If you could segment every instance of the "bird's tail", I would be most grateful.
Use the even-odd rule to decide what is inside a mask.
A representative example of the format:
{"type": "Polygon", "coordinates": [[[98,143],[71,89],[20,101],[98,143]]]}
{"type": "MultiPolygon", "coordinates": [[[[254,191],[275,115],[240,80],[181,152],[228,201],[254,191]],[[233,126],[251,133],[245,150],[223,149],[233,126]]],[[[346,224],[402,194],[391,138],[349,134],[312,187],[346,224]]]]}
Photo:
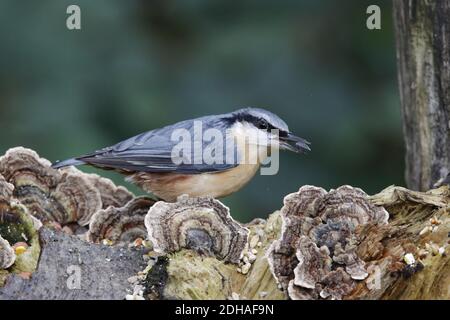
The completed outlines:
{"type": "Polygon", "coordinates": [[[72,158],[70,159],[69,159],[61,161],[56,161],[56,162],[52,164],[52,168],[56,169],[69,166],[77,166],[79,165],[86,164],[84,161],[75,159],[76,158],[72,158]]]}

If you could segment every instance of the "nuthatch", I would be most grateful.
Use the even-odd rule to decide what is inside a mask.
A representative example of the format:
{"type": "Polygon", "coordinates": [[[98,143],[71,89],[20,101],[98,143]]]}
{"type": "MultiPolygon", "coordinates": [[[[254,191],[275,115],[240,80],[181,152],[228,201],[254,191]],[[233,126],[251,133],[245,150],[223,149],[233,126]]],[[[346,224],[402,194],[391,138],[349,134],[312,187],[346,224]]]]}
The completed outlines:
{"type": "Polygon", "coordinates": [[[54,163],[53,168],[86,164],[105,169],[116,170],[128,176],[128,180],[136,184],[146,191],[166,201],[175,201],[179,195],[223,197],[235,192],[245,185],[255,175],[263,160],[268,156],[267,149],[281,149],[299,153],[309,151],[309,142],[292,134],[285,122],[276,115],[266,110],[258,108],[244,108],[227,114],[207,116],[184,121],[140,134],[106,148],[85,155],[54,163]],[[211,153],[213,158],[222,151],[226,153],[227,161],[207,161],[201,156],[205,149],[211,150],[211,146],[204,140],[211,140],[214,135],[216,149],[211,153]],[[257,147],[258,160],[253,162],[241,160],[248,157],[249,144],[257,147]],[[201,124],[204,135],[197,133],[196,124],[201,124]],[[188,141],[179,144],[180,137],[185,137],[188,141]],[[247,139],[250,137],[261,136],[266,139],[247,139]],[[222,142],[218,134],[225,137],[222,142]],[[183,154],[176,153],[183,148],[183,154]],[[200,147],[200,158],[197,152],[200,147]],[[207,136],[208,129],[212,133],[207,136]],[[190,143],[194,146],[192,151],[190,143]],[[235,143],[229,143],[231,139],[235,143]]]}

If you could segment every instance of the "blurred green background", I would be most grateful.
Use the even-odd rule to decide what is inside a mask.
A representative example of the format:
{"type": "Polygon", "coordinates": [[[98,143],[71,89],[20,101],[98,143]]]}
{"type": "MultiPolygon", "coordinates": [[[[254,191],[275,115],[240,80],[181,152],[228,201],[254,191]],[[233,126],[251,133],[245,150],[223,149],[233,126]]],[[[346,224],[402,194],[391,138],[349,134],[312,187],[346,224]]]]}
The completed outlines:
{"type": "MultiPolygon", "coordinates": [[[[19,145],[35,149],[40,155],[52,161],[85,153],[117,142],[135,134],[188,118],[231,111],[243,106],[257,106],[269,109],[287,121],[292,131],[312,142],[312,152],[302,156],[282,152],[279,174],[275,176],[257,176],[240,192],[224,199],[235,218],[245,222],[254,217],[263,217],[281,207],[283,196],[308,183],[332,189],[345,183],[360,187],[369,193],[374,193],[391,184],[403,185],[403,147],[396,76],[395,49],[390,1],[278,0],[231,1],[227,0],[139,1],[98,0],[48,1],[1,0],[0,8],[0,153],[19,145]],[[82,31],[69,31],[66,27],[66,7],[77,3],[81,8],[82,31]],[[371,31],[366,28],[366,7],[371,4],[380,5],[382,14],[382,29],[371,31]]],[[[86,171],[99,173],[129,187],[119,174],[82,167],[86,171]]]]}

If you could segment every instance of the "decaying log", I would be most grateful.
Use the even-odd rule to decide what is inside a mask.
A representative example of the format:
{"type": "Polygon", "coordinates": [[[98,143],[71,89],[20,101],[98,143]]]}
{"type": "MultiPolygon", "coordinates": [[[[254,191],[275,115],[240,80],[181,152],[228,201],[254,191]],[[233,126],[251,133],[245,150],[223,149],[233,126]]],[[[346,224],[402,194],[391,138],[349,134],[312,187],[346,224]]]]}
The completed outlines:
{"type": "MultiPolygon", "coordinates": [[[[240,298],[245,299],[301,299],[322,298],[363,299],[450,299],[450,264],[448,243],[450,230],[449,205],[450,191],[447,186],[425,193],[415,192],[397,187],[390,187],[367,199],[359,190],[352,191],[357,195],[342,195],[346,191],[354,188],[344,187],[325,198],[325,203],[316,200],[312,200],[312,208],[304,201],[292,204],[292,200],[300,193],[315,191],[319,188],[305,186],[299,192],[286,197],[284,206],[281,211],[273,214],[266,220],[258,220],[248,225],[249,231],[249,250],[256,249],[256,258],[249,269],[243,270],[244,262],[238,267],[227,264],[212,258],[205,258],[191,251],[183,250],[170,256],[170,261],[164,271],[168,274],[162,297],[189,299],[195,298],[206,299],[240,298]],[[295,250],[298,241],[292,241],[293,247],[281,246],[280,252],[285,255],[280,260],[285,263],[280,273],[272,272],[269,262],[271,250],[287,224],[283,216],[288,211],[294,214],[291,220],[298,220],[299,212],[310,214],[314,211],[325,212],[331,217],[334,213],[339,220],[342,214],[349,212],[349,216],[363,215],[364,206],[373,211],[379,223],[363,222],[355,229],[353,249],[349,246],[348,254],[356,252],[356,256],[363,260],[367,278],[350,263],[356,261],[342,253],[343,262],[330,267],[331,273],[307,286],[300,281],[297,289],[293,288],[295,270],[300,264],[295,250]],[[348,261],[353,279],[335,271],[344,266],[348,261]],[[384,215],[380,209],[382,204],[391,217],[383,224],[384,215]],[[330,281],[328,290],[320,295],[326,281],[330,281]],[[339,286],[346,281],[352,284],[346,289],[339,286]],[[414,262],[406,258],[411,255],[415,258],[414,262]],[[288,280],[284,286],[282,275],[288,280]],[[353,206],[358,200],[362,205],[353,206]],[[342,290],[346,295],[337,295],[342,290]],[[334,284],[333,276],[337,277],[334,284]],[[326,204],[325,208],[319,207],[326,204]]],[[[311,231],[311,225],[297,223],[293,231],[305,228],[308,241],[312,240],[312,234],[326,234],[311,231]]],[[[327,239],[348,235],[341,224],[327,239]]],[[[333,219],[322,219],[317,225],[323,227],[322,231],[330,226],[333,232],[333,219]]],[[[315,274],[327,258],[318,259],[309,267],[315,274]]],[[[287,238],[292,240],[292,234],[287,238]]]]}
{"type": "Polygon", "coordinates": [[[232,219],[232,211],[216,199],[180,197],[176,203],[156,202],[144,197],[135,197],[106,180],[99,185],[98,180],[75,169],[57,171],[49,167],[49,163],[30,150],[16,147],[0,158],[0,271],[0,299],[305,299],[450,299],[450,252],[449,248],[450,218],[450,187],[444,186],[424,193],[392,186],[371,197],[358,188],[344,186],[328,191],[314,186],[303,186],[296,192],[285,196],[283,208],[264,219],[258,219],[243,225],[232,219]],[[94,203],[96,211],[72,201],[72,197],[94,203]],[[81,180],[84,188],[78,188],[81,180]],[[78,214],[78,207],[84,214],[78,214]]]}

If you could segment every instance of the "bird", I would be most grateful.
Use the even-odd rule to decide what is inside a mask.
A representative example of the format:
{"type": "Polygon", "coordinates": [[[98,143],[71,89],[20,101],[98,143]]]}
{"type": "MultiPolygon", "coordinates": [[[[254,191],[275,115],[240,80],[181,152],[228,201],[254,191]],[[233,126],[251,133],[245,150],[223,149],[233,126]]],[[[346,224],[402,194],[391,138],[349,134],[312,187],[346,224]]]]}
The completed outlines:
{"type": "Polygon", "coordinates": [[[194,197],[208,196],[215,198],[222,198],[239,190],[252,179],[264,161],[275,151],[286,150],[298,153],[310,152],[310,142],[291,133],[285,121],[275,114],[262,108],[246,107],[232,112],[218,115],[211,115],[183,121],[139,134],[116,144],[84,155],[53,163],[52,167],[57,169],[69,166],[89,165],[103,169],[118,171],[126,176],[126,180],[137,185],[145,191],[164,201],[173,202],[183,195],[194,197]],[[213,161],[203,158],[204,153],[196,151],[210,151],[211,158],[217,160],[216,156],[222,153],[226,155],[226,161],[213,161]],[[256,161],[248,161],[252,145],[257,155],[256,161]],[[255,140],[250,137],[262,137],[255,140]],[[199,125],[201,130],[199,135],[199,125]]]}

